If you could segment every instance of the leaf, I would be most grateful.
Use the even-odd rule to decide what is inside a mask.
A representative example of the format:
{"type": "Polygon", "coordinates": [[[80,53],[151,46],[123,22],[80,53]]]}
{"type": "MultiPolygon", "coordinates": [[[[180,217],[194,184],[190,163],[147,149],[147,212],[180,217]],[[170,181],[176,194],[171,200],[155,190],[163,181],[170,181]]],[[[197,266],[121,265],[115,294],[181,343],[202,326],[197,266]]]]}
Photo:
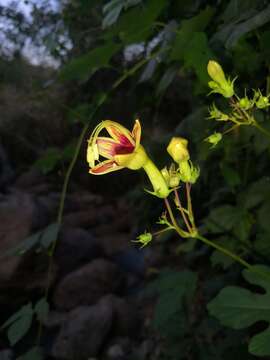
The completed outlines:
{"type": "Polygon", "coordinates": [[[121,40],[124,45],[145,41],[152,32],[153,30],[153,23],[163,10],[169,3],[165,0],[148,0],[144,5],[136,7],[128,11],[123,15],[119,19],[116,25],[110,28],[110,29],[105,36],[105,39],[112,39],[119,36],[121,40]]]}
{"type": "Polygon", "coordinates": [[[59,224],[57,223],[52,223],[42,231],[40,240],[40,244],[45,248],[49,248],[49,247],[52,243],[56,241],[58,235],[59,229],[59,224]]]}
{"type": "Polygon", "coordinates": [[[203,32],[206,27],[209,23],[211,19],[214,14],[214,9],[208,6],[197,15],[187,20],[183,20],[179,30],[178,31],[173,43],[172,48],[170,55],[170,60],[175,60],[184,59],[185,55],[186,48],[193,37],[194,33],[203,32]]]}
{"type": "Polygon", "coordinates": [[[42,352],[40,347],[34,347],[32,348],[24,354],[18,357],[16,360],[42,360],[43,358],[42,352]]]}
{"type": "Polygon", "coordinates": [[[35,312],[39,321],[43,323],[47,318],[49,311],[49,305],[46,299],[47,298],[41,298],[36,304],[34,308],[34,312],[35,312]]]}
{"type": "Polygon", "coordinates": [[[48,148],[44,154],[35,162],[33,166],[40,170],[43,174],[47,174],[53,170],[54,170],[56,166],[61,158],[61,153],[59,149],[55,148],[48,148]]]}
{"type": "Polygon", "coordinates": [[[235,169],[228,165],[224,164],[221,167],[222,174],[227,184],[231,187],[235,187],[241,184],[241,179],[238,172],[235,169]]]}
{"type": "Polygon", "coordinates": [[[112,0],[106,4],[103,8],[103,12],[105,16],[102,22],[102,28],[104,29],[110,26],[116,22],[125,4],[125,0],[112,0]]]}
{"type": "Polygon", "coordinates": [[[267,194],[269,198],[270,190],[270,180],[268,177],[264,177],[249,185],[242,197],[242,201],[243,205],[246,209],[251,209],[258,206],[259,205],[264,201],[267,196],[267,194]]]}
{"type": "MultiPolygon", "coordinates": [[[[197,274],[190,271],[174,272],[162,272],[158,279],[157,279],[148,286],[147,290],[151,292],[156,291],[159,293],[159,299],[156,305],[154,313],[153,325],[158,329],[162,329],[168,321],[172,319],[177,312],[182,312],[183,308],[183,300],[185,297],[188,301],[192,297],[195,291],[197,284],[197,274]]],[[[180,324],[179,331],[184,327],[180,324]]]]}
{"type": "Polygon", "coordinates": [[[165,72],[161,78],[156,91],[158,96],[159,95],[166,91],[166,90],[172,82],[174,79],[177,73],[177,68],[173,67],[169,67],[165,72]]]}
{"type": "Polygon", "coordinates": [[[0,256],[0,259],[10,256],[18,256],[22,255],[34,247],[39,244],[41,233],[42,232],[37,232],[24,240],[17,246],[10,249],[0,256]]]}
{"type": "Polygon", "coordinates": [[[242,216],[242,212],[239,208],[229,205],[223,205],[221,206],[213,209],[205,220],[205,224],[208,229],[209,230],[213,233],[220,233],[232,230],[235,225],[240,221],[242,216]]]}
{"type": "MultiPolygon", "coordinates": [[[[265,294],[254,293],[244,288],[233,286],[229,286],[221,290],[217,297],[208,304],[208,309],[211,315],[216,317],[223,325],[231,327],[235,329],[241,329],[249,326],[259,321],[265,321],[270,322],[270,282],[266,276],[270,277],[270,268],[262,265],[254,265],[252,268],[262,273],[262,276],[251,271],[245,270],[242,273],[244,277],[250,284],[259,286],[265,290],[265,294]]],[[[249,345],[249,350],[253,355],[262,356],[270,355],[270,327],[268,329],[255,336],[253,336],[249,345]]]]}
{"type": "Polygon", "coordinates": [[[207,84],[209,80],[209,76],[207,72],[207,67],[208,61],[214,57],[214,55],[208,45],[208,41],[205,32],[195,32],[192,36],[185,50],[183,58],[185,68],[189,68],[195,71],[196,74],[201,83],[207,84]]]}
{"type": "Polygon", "coordinates": [[[5,328],[8,327],[7,336],[12,347],[14,345],[27,333],[31,326],[33,317],[33,312],[32,305],[33,304],[29,303],[28,304],[22,307],[19,311],[14,314],[3,324],[1,328],[5,328]]]}
{"type": "Polygon", "coordinates": [[[270,21],[270,5],[259,12],[253,9],[249,9],[245,12],[235,21],[231,23],[227,24],[218,31],[214,36],[212,40],[217,41],[224,43],[226,48],[231,48],[236,45],[236,44],[241,37],[250,32],[255,30],[270,21]]]}
{"type": "Polygon", "coordinates": [[[119,50],[121,46],[112,42],[109,42],[101,46],[94,48],[87,53],[83,55],[76,59],[70,61],[61,71],[59,76],[61,81],[72,80],[86,80],[95,73],[98,69],[110,66],[109,65],[109,62],[112,56],[119,50]]]}

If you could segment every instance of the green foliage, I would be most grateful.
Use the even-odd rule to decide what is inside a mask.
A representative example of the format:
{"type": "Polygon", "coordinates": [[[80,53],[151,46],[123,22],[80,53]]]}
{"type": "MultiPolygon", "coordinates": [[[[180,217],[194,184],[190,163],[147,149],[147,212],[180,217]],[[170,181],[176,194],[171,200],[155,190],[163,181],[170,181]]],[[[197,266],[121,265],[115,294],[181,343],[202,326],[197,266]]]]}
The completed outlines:
{"type": "Polygon", "coordinates": [[[27,252],[28,251],[34,249],[40,250],[49,249],[49,248],[56,240],[58,235],[59,229],[59,224],[55,223],[53,223],[49,225],[44,229],[30,236],[24,240],[18,245],[16,247],[12,248],[6,252],[7,253],[2,254],[0,258],[4,258],[10,256],[20,256],[27,252]]]}
{"type": "Polygon", "coordinates": [[[88,53],[78,58],[73,60],[64,67],[61,71],[59,76],[61,80],[74,80],[87,81],[99,68],[109,67],[109,62],[113,55],[120,49],[119,45],[112,42],[107,43],[90,51],[88,53]]]}
{"type": "MultiPolygon", "coordinates": [[[[243,275],[246,281],[253,285],[259,286],[265,290],[265,294],[255,293],[243,288],[230,286],[221,290],[217,297],[208,304],[208,309],[211,315],[217,317],[222,324],[237,329],[241,329],[249,326],[259,321],[265,321],[270,322],[270,284],[268,279],[247,270],[243,270],[243,275]]],[[[268,327],[267,329],[252,337],[249,344],[249,352],[258,356],[265,356],[270,355],[270,330],[268,327]]],[[[252,267],[269,276],[270,276],[270,268],[261,265],[257,265],[252,267]]]]}
{"type": "MultiPolygon", "coordinates": [[[[152,325],[161,335],[165,336],[168,342],[168,353],[173,357],[175,352],[178,352],[180,358],[182,358],[181,351],[181,347],[178,343],[175,348],[174,342],[178,339],[181,339],[189,331],[187,307],[191,302],[194,296],[197,285],[197,275],[190,271],[175,272],[173,271],[164,271],[160,273],[159,277],[148,286],[147,290],[151,293],[153,292],[159,295],[157,303],[155,307],[152,325]]],[[[186,344],[182,343],[183,349],[187,346],[189,346],[189,341],[186,344]]]]}
{"type": "Polygon", "coordinates": [[[34,313],[31,302],[30,304],[29,302],[28,304],[22,307],[19,311],[14,314],[3,324],[1,328],[4,329],[8,327],[7,335],[11,346],[15,345],[18,341],[22,339],[29,330],[31,326],[34,313]]]}

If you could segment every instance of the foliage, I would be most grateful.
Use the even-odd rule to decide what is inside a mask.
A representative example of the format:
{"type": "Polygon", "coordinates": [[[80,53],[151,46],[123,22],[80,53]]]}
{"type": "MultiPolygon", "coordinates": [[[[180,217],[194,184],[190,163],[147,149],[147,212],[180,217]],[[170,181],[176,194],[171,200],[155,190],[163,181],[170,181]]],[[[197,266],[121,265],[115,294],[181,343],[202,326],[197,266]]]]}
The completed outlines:
{"type": "MultiPolygon", "coordinates": [[[[212,300],[208,305],[208,307],[210,314],[218,318],[223,325],[231,327],[235,329],[241,329],[249,326],[259,321],[270,321],[270,312],[269,299],[270,293],[269,281],[267,277],[265,279],[247,270],[243,270],[243,275],[246,281],[265,290],[265,294],[255,293],[241,287],[229,286],[222,289],[215,299],[212,300]]],[[[252,337],[249,344],[249,351],[253,354],[259,356],[265,356],[270,355],[269,338],[269,328],[252,337]]],[[[270,274],[270,270],[269,267],[256,265],[256,268],[263,273],[270,274]]]]}
{"type": "MultiPolygon", "coordinates": [[[[270,207],[269,156],[269,139],[259,131],[262,126],[266,133],[270,130],[269,122],[268,95],[270,86],[269,69],[270,8],[267,0],[235,0],[214,2],[205,0],[174,2],[159,0],[123,0],[95,1],[75,0],[66,5],[61,15],[48,14],[52,21],[44,36],[40,36],[33,23],[24,26],[26,19],[20,19],[12,9],[3,14],[23,29],[18,48],[22,49],[26,33],[32,31],[37,43],[44,43],[51,55],[62,62],[56,79],[65,87],[69,87],[71,94],[65,116],[75,134],[82,125],[81,143],[89,125],[109,116],[123,118],[142,117],[145,133],[158,134],[153,136],[153,141],[164,147],[170,135],[187,137],[190,142],[190,151],[195,163],[200,165],[200,179],[193,188],[193,206],[199,232],[216,247],[215,251],[207,250],[189,233],[181,233],[187,240],[176,247],[184,262],[191,266],[193,271],[163,272],[150,288],[159,295],[154,313],[153,326],[167,341],[167,353],[177,360],[188,353],[203,359],[231,359],[231,348],[239,349],[235,342],[241,337],[243,358],[248,359],[247,343],[250,336],[249,351],[256,356],[269,355],[269,330],[259,333],[256,327],[239,332],[223,328],[205,314],[200,314],[191,320],[194,310],[204,306],[197,301],[198,275],[203,283],[218,283],[219,290],[231,280],[224,276],[235,272],[234,282],[238,279],[233,260],[216,249],[223,248],[251,263],[269,264],[270,257],[269,244],[270,239],[269,216],[270,207]],[[234,104],[217,95],[215,108],[209,95],[207,65],[210,59],[219,61],[232,79],[239,78],[234,82],[226,78],[230,86],[239,95],[234,104]],[[58,23],[61,35],[68,34],[69,40],[62,43],[52,30],[58,23]],[[235,115],[240,110],[248,113],[241,125],[231,128],[229,124],[239,125],[239,118],[235,115]],[[68,43],[74,44],[72,50],[67,55],[68,43]],[[209,334],[210,342],[203,336],[209,334]],[[197,264],[198,258],[203,270],[197,264]]],[[[265,296],[240,287],[224,287],[207,308],[223,324],[240,330],[256,322],[269,320],[267,298],[269,290],[267,281],[259,279],[258,275],[244,270],[243,275],[248,282],[247,289],[259,284],[267,291],[265,296]],[[243,310],[243,306],[248,306],[250,311],[243,310]]],[[[63,206],[69,176],[79,153],[73,142],[62,148],[51,146],[33,164],[45,174],[53,172],[73,157],[68,169],[61,202],[63,206]]],[[[5,323],[12,344],[16,342],[29,330],[34,314],[40,321],[47,312],[47,303],[42,301],[37,305],[27,304],[5,323]]],[[[33,249],[50,251],[56,242],[59,224],[53,224],[22,242],[17,249],[12,249],[9,254],[20,254],[33,249]]],[[[144,216],[142,227],[156,214],[155,209],[148,213],[138,208],[144,216]]],[[[164,158],[157,149],[155,155],[161,168],[164,158]]],[[[269,268],[256,266],[252,269],[262,270],[267,273],[269,268]]],[[[189,216],[192,223],[193,213],[184,207],[189,216]]],[[[153,148],[153,143],[149,140],[145,147],[153,148]]],[[[151,239],[147,232],[145,243],[151,239]]],[[[31,349],[30,356],[39,349],[31,349]]],[[[6,35],[12,40],[12,32],[6,35]]],[[[223,93],[224,88],[214,92],[223,93]]]]}

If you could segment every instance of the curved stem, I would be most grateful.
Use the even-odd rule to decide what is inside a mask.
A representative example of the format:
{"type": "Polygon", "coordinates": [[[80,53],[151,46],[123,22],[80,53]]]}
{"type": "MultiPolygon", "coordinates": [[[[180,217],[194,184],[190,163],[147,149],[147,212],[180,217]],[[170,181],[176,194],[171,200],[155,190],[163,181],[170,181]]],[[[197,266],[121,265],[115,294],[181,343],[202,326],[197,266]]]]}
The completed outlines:
{"type": "Polygon", "coordinates": [[[270,138],[270,131],[267,130],[263,127],[256,121],[254,121],[253,126],[254,126],[265,135],[270,138]]]}
{"type": "Polygon", "coordinates": [[[189,237],[189,233],[186,232],[181,229],[178,224],[175,218],[170,205],[168,198],[166,198],[164,199],[165,203],[167,209],[172,223],[174,227],[176,232],[182,237],[189,237]]]}
{"type": "Polygon", "coordinates": [[[181,213],[182,217],[189,232],[191,232],[191,228],[189,223],[187,219],[181,203],[180,198],[176,189],[174,189],[175,199],[176,197],[176,202],[181,213]]]}
{"type": "Polygon", "coordinates": [[[231,258],[252,272],[257,274],[263,277],[268,279],[266,280],[270,280],[270,275],[266,273],[255,268],[245,260],[239,256],[235,254],[229,250],[211,241],[204,237],[199,234],[193,237],[201,241],[207,245],[212,247],[219,251],[225,255],[231,258]]]}
{"type": "MultiPolygon", "coordinates": [[[[62,222],[65,200],[68,186],[71,174],[76,163],[82,144],[84,138],[89,126],[89,121],[83,128],[79,137],[75,151],[72,159],[69,165],[64,179],[59,206],[57,217],[57,224],[60,226],[62,222]]],[[[96,107],[89,117],[89,120],[93,118],[93,117],[106,100],[108,96],[111,92],[117,88],[129,77],[133,74],[153,57],[157,54],[155,52],[150,58],[144,59],[138,63],[136,65],[114,82],[111,88],[102,98],[97,104],[96,107]]],[[[54,254],[57,244],[57,238],[52,244],[51,248],[49,252],[49,260],[47,280],[46,285],[45,292],[44,296],[47,302],[50,286],[52,276],[53,268],[53,258],[54,254]]],[[[39,345],[41,340],[42,332],[43,325],[40,321],[37,334],[37,345],[39,345]]]]}

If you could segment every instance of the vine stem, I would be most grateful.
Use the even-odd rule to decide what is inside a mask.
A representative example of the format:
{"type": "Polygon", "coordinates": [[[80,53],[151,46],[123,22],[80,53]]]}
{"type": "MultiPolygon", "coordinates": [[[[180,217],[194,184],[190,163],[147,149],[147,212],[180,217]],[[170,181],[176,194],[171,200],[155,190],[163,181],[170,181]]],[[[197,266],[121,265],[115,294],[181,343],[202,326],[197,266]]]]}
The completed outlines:
{"type": "Polygon", "coordinates": [[[189,232],[191,232],[191,229],[190,224],[189,224],[183,209],[182,206],[178,192],[175,188],[174,190],[175,198],[176,198],[176,202],[178,206],[181,213],[182,217],[189,232]]]}
{"type": "Polygon", "coordinates": [[[254,128],[255,127],[270,139],[270,131],[267,130],[263,127],[256,121],[253,123],[254,128]]]}
{"type": "MultiPolygon", "coordinates": [[[[89,123],[85,124],[81,132],[77,143],[76,148],[71,161],[69,165],[65,176],[61,194],[58,212],[57,217],[57,224],[60,226],[62,222],[65,202],[69,181],[74,167],[78,158],[83,141],[84,138],[89,127],[89,123]]],[[[111,88],[97,105],[92,113],[89,118],[89,122],[106,100],[111,92],[117,88],[128,78],[132,75],[138,70],[146,63],[154,57],[155,57],[157,53],[154,53],[146,59],[142,60],[124,74],[117,79],[113,84],[111,88]]],[[[53,270],[53,258],[57,244],[59,238],[56,238],[51,247],[48,253],[49,257],[48,273],[44,297],[47,302],[51,281],[53,270]]],[[[37,334],[37,345],[40,345],[42,333],[43,326],[40,321],[39,324],[37,334]]]]}
{"type": "Polygon", "coordinates": [[[199,234],[197,234],[194,238],[201,241],[207,245],[219,251],[225,255],[231,258],[246,268],[250,271],[270,281],[270,276],[267,272],[261,271],[255,268],[249,263],[239,256],[227,249],[213,242],[199,234]]]}

